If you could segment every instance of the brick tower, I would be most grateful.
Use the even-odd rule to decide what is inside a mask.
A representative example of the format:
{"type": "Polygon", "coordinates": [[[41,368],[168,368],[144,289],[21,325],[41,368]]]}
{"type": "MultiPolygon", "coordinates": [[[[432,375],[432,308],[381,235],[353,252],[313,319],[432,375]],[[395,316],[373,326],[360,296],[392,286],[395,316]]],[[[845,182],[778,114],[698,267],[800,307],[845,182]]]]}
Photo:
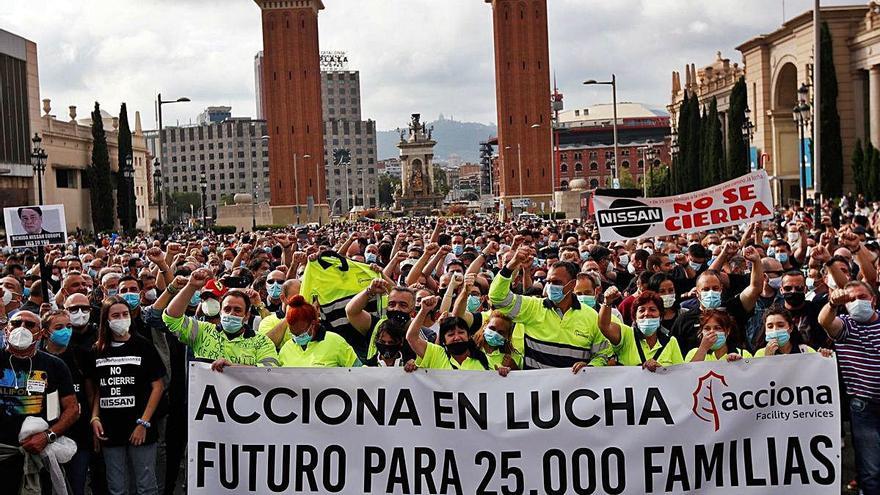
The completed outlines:
{"type": "Polygon", "coordinates": [[[325,179],[322,106],[318,35],[318,12],[324,8],[322,0],[254,0],[262,10],[263,48],[263,95],[268,134],[271,204],[273,222],[277,224],[303,223],[325,220],[328,216],[325,179]]]}
{"type": "Polygon", "coordinates": [[[552,148],[548,26],[547,13],[547,0],[484,0],[492,5],[493,15],[499,151],[501,167],[499,192],[503,210],[510,212],[526,211],[522,207],[511,208],[519,197],[531,200],[531,210],[539,210],[542,202],[546,211],[550,212],[552,148]]]}

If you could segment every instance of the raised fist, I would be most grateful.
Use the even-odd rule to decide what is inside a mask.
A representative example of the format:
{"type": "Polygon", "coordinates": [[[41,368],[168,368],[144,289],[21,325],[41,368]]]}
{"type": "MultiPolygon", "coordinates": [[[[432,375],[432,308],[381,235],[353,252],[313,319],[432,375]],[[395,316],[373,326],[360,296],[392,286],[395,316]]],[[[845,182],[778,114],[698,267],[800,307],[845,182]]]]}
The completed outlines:
{"type": "Polygon", "coordinates": [[[188,284],[198,289],[203,288],[212,275],[207,269],[201,268],[194,271],[190,276],[188,284]]]}

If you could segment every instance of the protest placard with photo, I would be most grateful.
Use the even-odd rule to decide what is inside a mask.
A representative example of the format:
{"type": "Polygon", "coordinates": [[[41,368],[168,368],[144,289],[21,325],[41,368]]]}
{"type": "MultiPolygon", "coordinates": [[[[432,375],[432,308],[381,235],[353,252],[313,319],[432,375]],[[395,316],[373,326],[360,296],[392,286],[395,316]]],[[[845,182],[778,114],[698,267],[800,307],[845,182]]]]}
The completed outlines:
{"type": "Polygon", "coordinates": [[[4,208],[4,214],[8,246],[15,248],[32,247],[44,245],[61,244],[66,243],[67,233],[64,209],[63,205],[29,205],[25,206],[4,208]]]}

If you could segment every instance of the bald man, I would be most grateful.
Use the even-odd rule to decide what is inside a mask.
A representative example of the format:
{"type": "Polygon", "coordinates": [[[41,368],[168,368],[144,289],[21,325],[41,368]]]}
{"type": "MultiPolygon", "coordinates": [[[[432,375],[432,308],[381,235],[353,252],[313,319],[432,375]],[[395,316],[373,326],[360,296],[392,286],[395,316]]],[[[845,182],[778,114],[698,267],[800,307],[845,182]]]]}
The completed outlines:
{"type": "Polygon", "coordinates": [[[97,340],[98,334],[97,327],[98,311],[91,306],[88,297],[80,293],[74,293],[65,299],[63,305],[64,309],[70,313],[71,326],[73,331],[68,348],[79,350],[87,353],[94,345],[97,340]]]}

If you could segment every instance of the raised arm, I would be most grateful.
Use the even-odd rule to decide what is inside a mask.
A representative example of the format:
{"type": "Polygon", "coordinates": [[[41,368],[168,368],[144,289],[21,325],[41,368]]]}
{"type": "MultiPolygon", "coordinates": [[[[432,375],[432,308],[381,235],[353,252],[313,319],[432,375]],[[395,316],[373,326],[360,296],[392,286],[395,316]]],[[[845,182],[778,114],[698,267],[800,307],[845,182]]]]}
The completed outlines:
{"type": "Polygon", "coordinates": [[[841,306],[853,300],[851,296],[847,294],[844,289],[835,289],[829,295],[828,303],[823,307],[818,316],[818,322],[824,328],[826,332],[831,338],[836,340],[844,328],[844,323],[837,315],[837,309],[841,306]]]}
{"type": "Polygon", "coordinates": [[[622,297],[616,286],[610,286],[604,293],[604,302],[600,305],[600,309],[598,315],[598,326],[603,335],[607,338],[612,345],[619,345],[621,341],[621,329],[620,325],[611,321],[612,312],[611,305],[622,297]]]}
{"type": "Polygon", "coordinates": [[[370,332],[372,319],[371,315],[365,309],[370,300],[376,297],[389,292],[391,288],[390,284],[386,281],[382,279],[374,279],[371,283],[371,285],[359,293],[346,304],[346,315],[353,327],[365,336],[370,332]]]}
{"type": "Polygon", "coordinates": [[[736,242],[729,241],[725,243],[724,248],[718,256],[709,267],[709,269],[721,272],[726,266],[730,259],[738,253],[739,248],[736,242]]]}
{"type": "Polygon", "coordinates": [[[750,279],[750,285],[742,291],[739,297],[745,310],[751,312],[754,308],[763,288],[763,267],[760,254],[754,246],[748,246],[743,251],[743,256],[752,264],[750,279]]]}
{"type": "Polygon", "coordinates": [[[460,274],[455,274],[450,280],[449,284],[441,302],[440,309],[441,313],[450,311],[449,310],[452,306],[453,296],[455,292],[463,283],[463,276],[460,274]]]}
{"type": "Polygon", "coordinates": [[[421,307],[415,318],[411,322],[406,334],[406,339],[409,345],[419,358],[423,358],[426,352],[428,344],[421,336],[421,329],[429,313],[437,306],[439,299],[437,296],[429,296],[421,300],[421,307]]]}
{"type": "Polygon", "coordinates": [[[430,275],[430,273],[425,273],[425,269],[433,255],[437,253],[440,248],[438,244],[432,242],[425,246],[424,252],[409,272],[405,281],[408,286],[413,285],[419,281],[420,276],[424,275],[427,279],[430,275]]]}
{"type": "Polygon", "coordinates": [[[147,258],[156,265],[161,275],[162,276],[157,275],[157,285],[160,285],[160,278],[161,280],[161,288],[163,288],[173,280],[173,275],[167,262],[167,255],[161,251],[161,249],[157,247],[152,247],[146,251],[147,258]]]}
{"type": "Polygon", "coordinates": [[[192,273],[186,285],[178,291],[165,311],[168,316],[172,318],[179,318],[183,317],[193,295],[205,285],[210,277],[210,273],[207,269],[201,268],[192,273]]]}
{"type": "Polygon", "coordinates": [[[473,316],[467,309],[467,301],[469,293],[475,282],[476,274],[470,273],[465,275],[463,285],[454,303],[452,314],[457,317],[462,318],[467,324],[469,328],[473,325],[473,316]]]}

